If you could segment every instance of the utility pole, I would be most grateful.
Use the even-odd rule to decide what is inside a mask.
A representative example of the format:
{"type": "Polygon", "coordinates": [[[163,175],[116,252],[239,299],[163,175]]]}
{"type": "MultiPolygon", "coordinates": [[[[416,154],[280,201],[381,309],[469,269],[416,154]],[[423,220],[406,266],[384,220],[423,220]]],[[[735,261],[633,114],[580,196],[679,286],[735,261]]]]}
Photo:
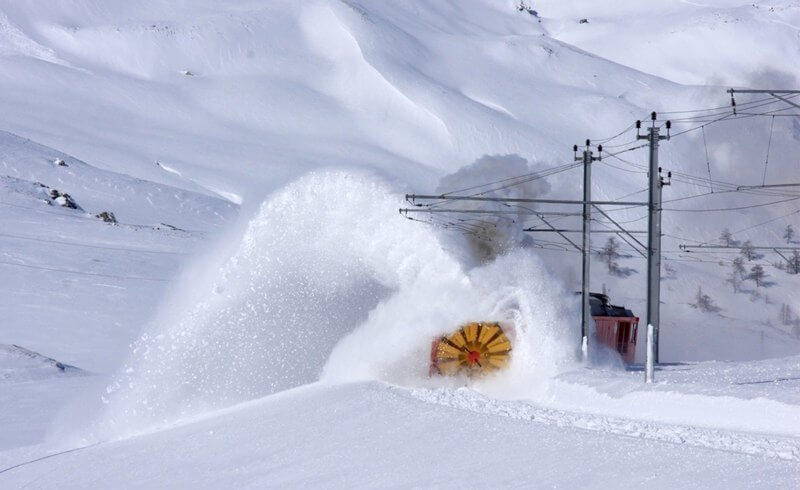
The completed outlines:
{"type": "Polygon", "coordinates": [[[645,382],[649,384],[654,382],[654,328],[652,324],[648,324],[646,332],[646,353],[645,376],[645,382]]]}
{"type": "MultiPolygon", "coordinates": [[[[591,209],[592,205],[591,198],[591,162],[600,160],[602,156],[594,157],[590,147],[590,140],[587,139],[585,148],[581,159],[577,155],[578,146],[574,144],[575,161],[582,161],[584,170],[583,177],[583,186],[582,235],[583,239],[582,244],[582,311],[581,332],[582,336],[581,349],[583,362],[588,362],[588,341],[590,330],[591,313],[590,302],[590,246],[591,240],[590,235],[591,209]]],[[[602,146],[598,146],[598,153],[602,155],[602,146]]]]}
{"type": "MultiPolygon", "coordinates": [[[[658,165],[658,157],[659,141],[669,139],[670,121],[666,121],[667,135],[659,135],[660,127],[655,126],[656,112],[650,114],[652,123],[647,135],[637,134],[637,139],[649,141],[649,183],[648,216],[647,279],[647,315],[646,324],[653,327],[653,348],[648,350],[647,354],[652,357],[652,363],[659,363],[660,294],[661,238],[661,215],[662,187],[670,184],[661,177],[661,169],[658,165]]],[[[636,122],[637,132],[641,127],[641,121],[636,122]]]]}

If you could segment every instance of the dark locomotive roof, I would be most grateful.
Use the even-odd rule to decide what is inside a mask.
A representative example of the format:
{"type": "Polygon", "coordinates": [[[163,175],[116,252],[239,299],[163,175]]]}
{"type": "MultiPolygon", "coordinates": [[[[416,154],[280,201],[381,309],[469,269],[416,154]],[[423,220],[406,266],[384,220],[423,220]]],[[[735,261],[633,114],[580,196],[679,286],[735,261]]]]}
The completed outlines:
{"type": "Polygon", "coordinates": [[[623,306],[610,305],[608,295],[598,293],[590,293],[590,300],[591,316],[624,317],[632,317],[636,316],[631,311],[623,306]]]}

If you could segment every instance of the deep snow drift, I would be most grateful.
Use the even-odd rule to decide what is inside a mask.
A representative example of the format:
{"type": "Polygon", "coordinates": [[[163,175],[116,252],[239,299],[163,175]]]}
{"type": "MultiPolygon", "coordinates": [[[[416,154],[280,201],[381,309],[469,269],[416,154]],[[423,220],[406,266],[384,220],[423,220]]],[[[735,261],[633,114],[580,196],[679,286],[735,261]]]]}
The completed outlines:
{"type": "MultiPolygon", "coordinates": [[[[680,437],[688,435],[663,426],[663,439],[625,437],[570,424],[567,419],[550,421],[523,406],[495,404],[498,410],[494,413],[424,401],[406,391],[375,383],[360,383],[334,387],[314,385],[292,390],[158,432],[69,453],[0,474],[0,482],[33,488],[88,488],[99,487],[132,488],[275,488],[298,487],[327,488],[380,488],[421,487],[462,488],[480,482],[491,487],[575,487],[604,488],[647,484],[660,488],[672,488],[678,483],[690,487],[753,488],[792,488],[798,484],[798,462],[680,444],[680,437]]],[[[627,429],[658,431],[659,426],[632,423],[627,429]]],[[[607,419],[583,419],[591,426],[602,427],[607,419]]],[[[480,405],[480,401],[465,392],[456,397],[480,405]]]]}

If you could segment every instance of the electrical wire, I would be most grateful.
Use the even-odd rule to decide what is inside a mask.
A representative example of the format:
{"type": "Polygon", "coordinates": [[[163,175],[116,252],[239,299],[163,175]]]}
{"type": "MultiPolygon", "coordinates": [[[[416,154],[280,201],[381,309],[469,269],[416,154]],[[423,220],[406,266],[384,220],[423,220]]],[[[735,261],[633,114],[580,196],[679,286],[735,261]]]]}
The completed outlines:
{"type": "Polygon", "coordinates": [[[800,214],[800,209],[796,209],[796,210],[786,214],[768,220],[748,227],[731,232],[731,235],[733,235],[759,227],[787,217],[796,214],[800,214]]]}
{"type": "MultiPolygon", "coordinates": [[[[441,193],[440,196],[445,196],[477,189],[515,180],[522,179],[530,179],[534,180],[548,175],[562,171],[568,170],[580,164],[578,163],[568,163],[551,169],[519,175],[518,176],[510,177],[487,183],[441,193]]],[[[510,184],[514,186],[518,184],[510,184]]]]}
{"type": "MultiPolygon", "coordinates": [[[[713,190],[714,185],[726,191],[742,192],[747,194],[780,197],[800,197],[800,194],[781,191],[776,191],[768,189],[741,189],[742,185],[728,182],[701,177],[678,171],[672,171],[673,179],[677,181],[708,188],[713,190]]],[[[644,165],[635,163],[616,156],[616,154],[610,154],[609,156],[633,167],[646,171],[647,167],[644,165]]],[[[714,191],[720,194],[721,191],[714,191]]]]}
{"type": "Polygon", "coordinates": [[[709,177],[709,183],[711,183],[711,193],[715,192],[714,191],[713,186],[713,181],[711,173],[710,165],[710,161],[708,152],[708,148],[705,131],[705,128],[701,128],[702,132],[703,140],[704,147],[708,173],[709,177]]]}
{"type": "MultiPolygon", "coordinates": [[[[766,97],[739,104],[734,112],[734,108],[730,105],[690,110],[674,111],[661,111],[656,113],[660,115],[697,114],[694,116],[668,119],[674,124],[697,122],[701,122],[705,125],[724,120],[732,117],[737,118],[740,114],[744,116],[768,115],[772,112],[779,112],[793,109],[791,108],[785,108],[765,113],[745,113],[744,110],[751,111],[755,109],[775,104],[781,103],[782,101],[773,97],[766,97]]],[[[626,143],[611,145],[607,145],[607,143],[619,137],[635,126],[635,123],[630,125],[615,135],[605,138],[600,138],[592,139],[592,141],[602,144],[608,148],[619,147],[634,143],[636,140],[626,143]]],[[[700,128],[698,127],[670,135],[674,137],[700,128]]],[[[800,94],[794,94],[784,99],[789,100],[800,96],[800,94]]],[[[655,121],[667,121],[660,118],[655,121]]],[[[642,122],[646,117],[640,119],[642,122]]]]}
{"type": "Polygon", "coordinates": [[[800,196],[787,199],[766,203],[744,206],[724,208],[708,209],[676,209],[662,208],[662,211],[681,212],[699,213],[700,212],[716,212],[735,211],[755,208],[767,206],[799,200],[800,196]]]}
{"type": "Polygon", "coordinates": [[[601,161],[602,164],[608,167],[612,168],[629,173],[646,174],[649,172],[642,170],[636,170],[628,169],[611,164],[606,161],[601,161]]]}
{"type": "MultiPolygon", "coordinates": [[[[781,100],[770,97],[770,98],[743,104],[738,107],[735,113],[729,105],[728,110],[720,111],[713,114],[706,114],[693,117],[679,118],[670,119],[671,123],[699,122],[725,114],[737,115],[744,114],[742,109],[751,110],[758,108],[781,103],[781,100]],[[766,102],[763,100],[769,100],[766,102]]],[[[774,112],[779,112],[794,109],[791,107],[774,110],[774,112]]],[[[787,101],[800,96],[800,94],[785,98],[787,101]]],[[[773,111],[768,111],[767,113],[759,114],[760,115],[768,114],[773,111]]]]}
{"type": "Polygon", "coordinates": [[[770,130],[767,148],[765,161],[764,172],[762,182],[762,186],[766,184],[766,178],[769,159],[770,152],[773,133],[773,129],[775,120],[775,116],[773,114],[771,121],[770,130]]]}
{"type": "MultiPolygon", "coordinates": [[[[679,114],[692,113],[712,111],[731,108],[731,104],[726,104],[728,105],[718,107],[702,109],[687,110],[679,111],[663,111],[657,113],[659,114],[679,114]]],[[[749,104],[753,104],[770,100],[775,100],[774,97],[765,97],[765,98],[745,103],[740,106],[741,107],[745,106],[749,104]]]]}
{"type": "MultiPolygon", "coordinates": [[[[480,191],[467,196],[468,197],[474,197],[520,185],[576,168],[583,164],[579,162],[574,162],[538,172],[531,173],[504,179],[486,184],[477,185],[462,189],[447,192],[440,196],[445,196],[470,190],[473,190],[500,183],[507,182],[501,186],[480,191]]],[[[431,208],[440,206],[448,202],[446,198],[434,202],[425,204],[420,206],[431,208]]]]}
{"type": "MultiPolygon", "coordinates": [[[[683,124],[695,123],[697,125],[670,135],[676,137],[700,129],[702,133],[708,177],[704,178],[680,172],[674,172],[676,181],[707,188],[710,192],[681,197],[661,202],[666,203],[692,199],[710,195],[737,192],[760,196],[786,197],[788,198],[766,203],[719,208],[699,209],[662,208],[663,211],[680,212],[713,212],[736,211],[773,205],[800,199],[800,195],[796,194],[764,189],[742,189],[740,185],[714,180],[711,170],[707,138],[705,127],[719,122],[768,115],[772,116],[764,174],[762,185],[765,185],[766,175],[774,125],[774,118],[790,108],[779,109],[760,113],[742,112],[772,105],[781,102],[772,97],[768,97],[741,104],[734,111],[728,106],[682,111],[664,111],[661,115],[678,114],[695,114],[691,116],[672,119],[672,123],[683,124]]],[[[648,173],[648,167],[628,161],[618,156],[650,145],[646,144],[628,147],[640,139],[614,144],[608,143],[620,137],[635,126],[634,124],[609,137],[592,139],[596,143],[602,144],[607,148],[625,148],[612,153],[604,150],[600,156],[610,157],[631,166],[633,170],[603,162],[607,166],[622,171],[634,173],[648,173]]],[[[562,165],[549,171],[532,173],[445,193],[444,195],[480,189],[503,183],[500,187],[486,189],[471,196],[476,196],[518,185],[559,172],[579,167],[580,163],[562,165]]],[[[642,216],[631,220],[616,222],[620,224],[640,221],[648,217],[642,216]]],[[[622,211],[640,207],[641,206],[627,206],[608,211],[622,211]]],[[[617,198],[621,199],[649,190],[646,188],[617,198]]],[[[703,243],[696,240],[687,239],[673,235],[666,235],[677,239],[703,243]]],[[[533,220],[535,216],[519,217],[522,222],[533,220]]],[[[444,200],[427,205],[433,208],[447,201],[444,200]]],[[[599,223],[609,227],[612,223],[595,219],[599,223]]],[[[456,227],[456,223],[448,222],[440,225],[452,227],[456,227]]],[[[780,219],[776,218],[747,229],[780,219]]],[[[485,230],[483,226],[473,225],[471,227],[485,230]]],[[[564,243],[552,242],[557,246],[564,247],[564,243]]],[[[533,212],[531,208],[516,206],[533,212]]],[[[553,221],[566,218],[562,216],[553,219],[553,221]]],[[[788,215],[800,212],[798,209],[788,215]]],[[[536,240],[542,244],[546,241],[536,240]]]]}
{"type": "Polygon", "coordinates": [[[624,199],[641,193],[649,191],[649,187],[644,187],[646,188],[615,198],[611,200],[614,201],[620,201],[624,199]]]}
{"type": "Polygon", "coordinates": [[[593,143],[603,144],[604,145],[608,142],[613,140],[621,136],[631,129],[635,128],[635,122],[629,125],[622,130],[618,133],[610,137],[604,138],[596,138],[598,139],[590,138],[593,143]]]}
{"type": "Polygon", "coordinates": [[[670,135],[671,139],[696,130],[701,129],[708,125],[723,121],[732,117],[734,117],[733,112],[726,115],[712,120],[704,123],[698,126],[681,131],[670,135]]]}

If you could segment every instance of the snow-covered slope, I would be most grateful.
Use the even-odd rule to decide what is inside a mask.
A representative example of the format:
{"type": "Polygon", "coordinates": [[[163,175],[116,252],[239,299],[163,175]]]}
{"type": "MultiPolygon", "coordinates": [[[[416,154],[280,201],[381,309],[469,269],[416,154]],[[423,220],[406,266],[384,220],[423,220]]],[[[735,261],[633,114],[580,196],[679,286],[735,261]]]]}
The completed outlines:
{"type": "MultiPolygon", "coordinates": [[[[544,171],[573,161],[572,145],[588,138],[606,145],[604,159],[593,166],[593,196],[598,199],[644,199],[646,149],[608,155],[637,145],[632,123],[655,110],[674,119],[673,134],[698,127],[697,116],[727,112],[728,85],[790,87],[797,82],[799,6],[792,2],[618,2],[613,7],[592,2],[535,2],[536,14],[517,8],[518,1],[210,0],[144,2],[55,0],[46,4],[0,0],[0,99],[6,118],[0,134],[0,276],[3,280],[1,344],[17,344],[96,375],[9,382],[1,400],[14,408],[2,421],[17,428],[2,448],[41,443],[51,422],[57,426],[49,443],[1,454],[8,464],[36,458],[77,437],[105,441],[166,426],[174,428],[53,458],[49,479],[82,487],[105,480],[123,486],[226,485],[279,485],[359,483],[334,468],[362,457],[371,461],[374,486],[455,485],[454,474],[471,471],[454,451],[443,462],[447,474],[394,472],[395,462],[416,465],[431,458],[429,429],[457,447],[467,443],[461,433],[449,439],[436,420],[478,425],[494,460],[507,461],[517,482],[574,486],[586,481],[558,464],[545,465],[552,473],[530,474],[527,451],[553,463],[566,453],[607,469],[610,454],[633,454],[640,441],[509,421],[462,411],[494,401],[426,377],[429,340],[463,321],[485,317],[515,323],[515,355],[508,373],[469,385],[492,398],[528,398],[531,408],[503,401],[493,413],[535,414],[541,406],[592,413],[608,411],[616,428],[635,416],[624,405],[673,407],[702,394],[698,409],[669,420],[664,407],[631,424],[634,432],[650,421],[693,427],[692,414],[733,396],[741,416],[757,419],[740,427],[743,445],[770,446],[758,433],[767,425],[756,396],[790,422],[798,404],[779,395],[796,372],[797,357],[779,360],[764,378],[772,388],[759,395],[726,386],[749,382],[741,371],[717,390],[714,364],[690,370],[704,376],[699,388],[677,378],[643,395],[613,355],[593,345],[593,372],[575,363],[579,328],[573,291],[579,288],[580,255],[551,245],[556,236],[537,236],[497,260],[480,265],[459,235],[398,217],[404,193],[482,184],[511,169],[544,171]],[[405,435],[365,425],[357,438],[317,422],[332,412],[307,407],[339,404],[344,419],[366,417],[414,429],[405,435]],[[304,440],[282,447],[291,431],[270,433],[271,427],[304,425],[307,437],[326,443],[312,452],[304,440]],[[266,396],[253,404],[175,429],[177,421],[266,396]],[[178,449],[184,437],[208,448],[193,460],[178,449]],[[409,452],[398,461],[371,450],[396,443],[409,452]],[[94,452],[110,450],[117,460],[103,470],[91,462],[94,452]],[[315,479],[301,477],[315,456],[328,458],[315,479]],[[374,381],[425,388],[412,397],[374,381]],[[129,473],[169,454],[139,482],[129,473]],[[322,378],[331,385],[269,396],[322,378]],[[515,443],[504,446],[492,435],[500,432],[515,443]],[[117,225],[96,217],[113,211],[117,225]],[[331,457],[332,448],[344,445],[350,450],[331,457]]],[[[726,227],[740,243],[779,244],[786,224],[798,224],[797,191],[734,193],[736,185],[800,181],[795,155],[800,134],[792,117],[752,117],[720,122],[661,143],[661,165],[675,174],[665,193],[662,361],[751,360],[799,354],[800,340],[793,329],[800,279],[774,267],[775,254],[752,259],[771,275],[764,288],[747,281],[735,295],[727,281],[733,255],[685,254],[679,244],[715,242],[726,227]],[[700,286],[721,309],[714,314],[691,307],[700,286]]],[[[667,460],[655,475],[639,466],[630,473],[609,472],[595,481],[640,484],[678,472],[683,483],[746,482],[745,474],[770,486],[792,485],[797,464],[774,452],[750,459],[707,444],[686,454],[661,440],[644,444],[654,459],[667,460]]],[[[592,285],[644,317],[644,261],[626,244],[618,263],[631,274],[623,279],[595,260],[592,285]]],[[[543,197],[579,199],[581,176],[577,165],[523,191],[543,197]]],[[[38,476],[35,463],[0,475],[15,486],[38,476]]],[[[641,207],[612,215],[631,229],[646,228],[641,207]]],[[[511,228],[517,229],[539,223],[531,215],[519,215],[511,228]]],[[[735,415],[710,436],[737,432],[735,415]]],[[[797,434],[781,425],[780,436],[794,445],[797,434]]],[[[580,226],[574,218],[557,218],[565,228],[580,226]]],[[[756,97],[736,96],[741,107],[756,97]]]]}
{"type": "Polygon", "coordinates": [[[62,153],[9,133],[0,133],[0,166],[4,174],[0,179],[0,212],[2,256],[4,327],[0,332],[0,342],[18,344],[88,370],[108,372],[116,368],[127,350],[126,345],[138,335],[142,324],[152,313],[164,292],[166,285],[207,233],[216,231],[235,216],[237,206],[216,198],[99,169],[62,153]],[[69,195],[76,208],[64,207],[52,192],[69,195]],[[103,212],[112,212],[118,223],[107,223],[97,216],[103,212]]]}
{"type": "Polygon", "coordinates": [[[569,2],[545,0],[535,3],[545,18],[543,23],[550,36],[621,64],[683,84],[741,86],[761,85],[772,88],[776,82],[784,86],[794,86],[797,82],[797,72],[785,64],[788,59],[796,59],[800,52],[798,41],[800,30],[795,2],[782,0],[758,2],[733,2],[725,0],[712,0],[701,2],[661,0],[643,3],[632,0],[616,1],[612,7],[588,0],[569,2]]]}
{"type": "MultiPolygon", "coordinates": [[[[679,427],[650,425],[650,430],[660,429],[660,438],[631,437],[570,426],[568,413],[552,413],[562,419],[549,421],[538,414],[516,417],[508,415],[525,413],[512,403],[499,408],[505,415],[432,403],[406,391],[374,383],[330,386],[311,385],[217,413],[168,430],[91,447],[9,469],[0,478],[9,486],[80,488],[103,486],[118,488],[170,488],[191,486],[197,488],[280,488],[304,486],[330,488],[462,487],[467,486],[508,487],[567,487],[600,488],[646,484],[663,489],[681,486],[736,488],[787,488],[798,483],[798,458],[784,459],[745,455],[732,444],[723,451],[674,442],[679,427]]],[[[704,440],[714,443],[728,442],[709,433],[704,440]]],[[[19,461],[7,457],[8,467],[19,461]]],[[[740,449],[749,450],[746,439],[740,449]]]]}

